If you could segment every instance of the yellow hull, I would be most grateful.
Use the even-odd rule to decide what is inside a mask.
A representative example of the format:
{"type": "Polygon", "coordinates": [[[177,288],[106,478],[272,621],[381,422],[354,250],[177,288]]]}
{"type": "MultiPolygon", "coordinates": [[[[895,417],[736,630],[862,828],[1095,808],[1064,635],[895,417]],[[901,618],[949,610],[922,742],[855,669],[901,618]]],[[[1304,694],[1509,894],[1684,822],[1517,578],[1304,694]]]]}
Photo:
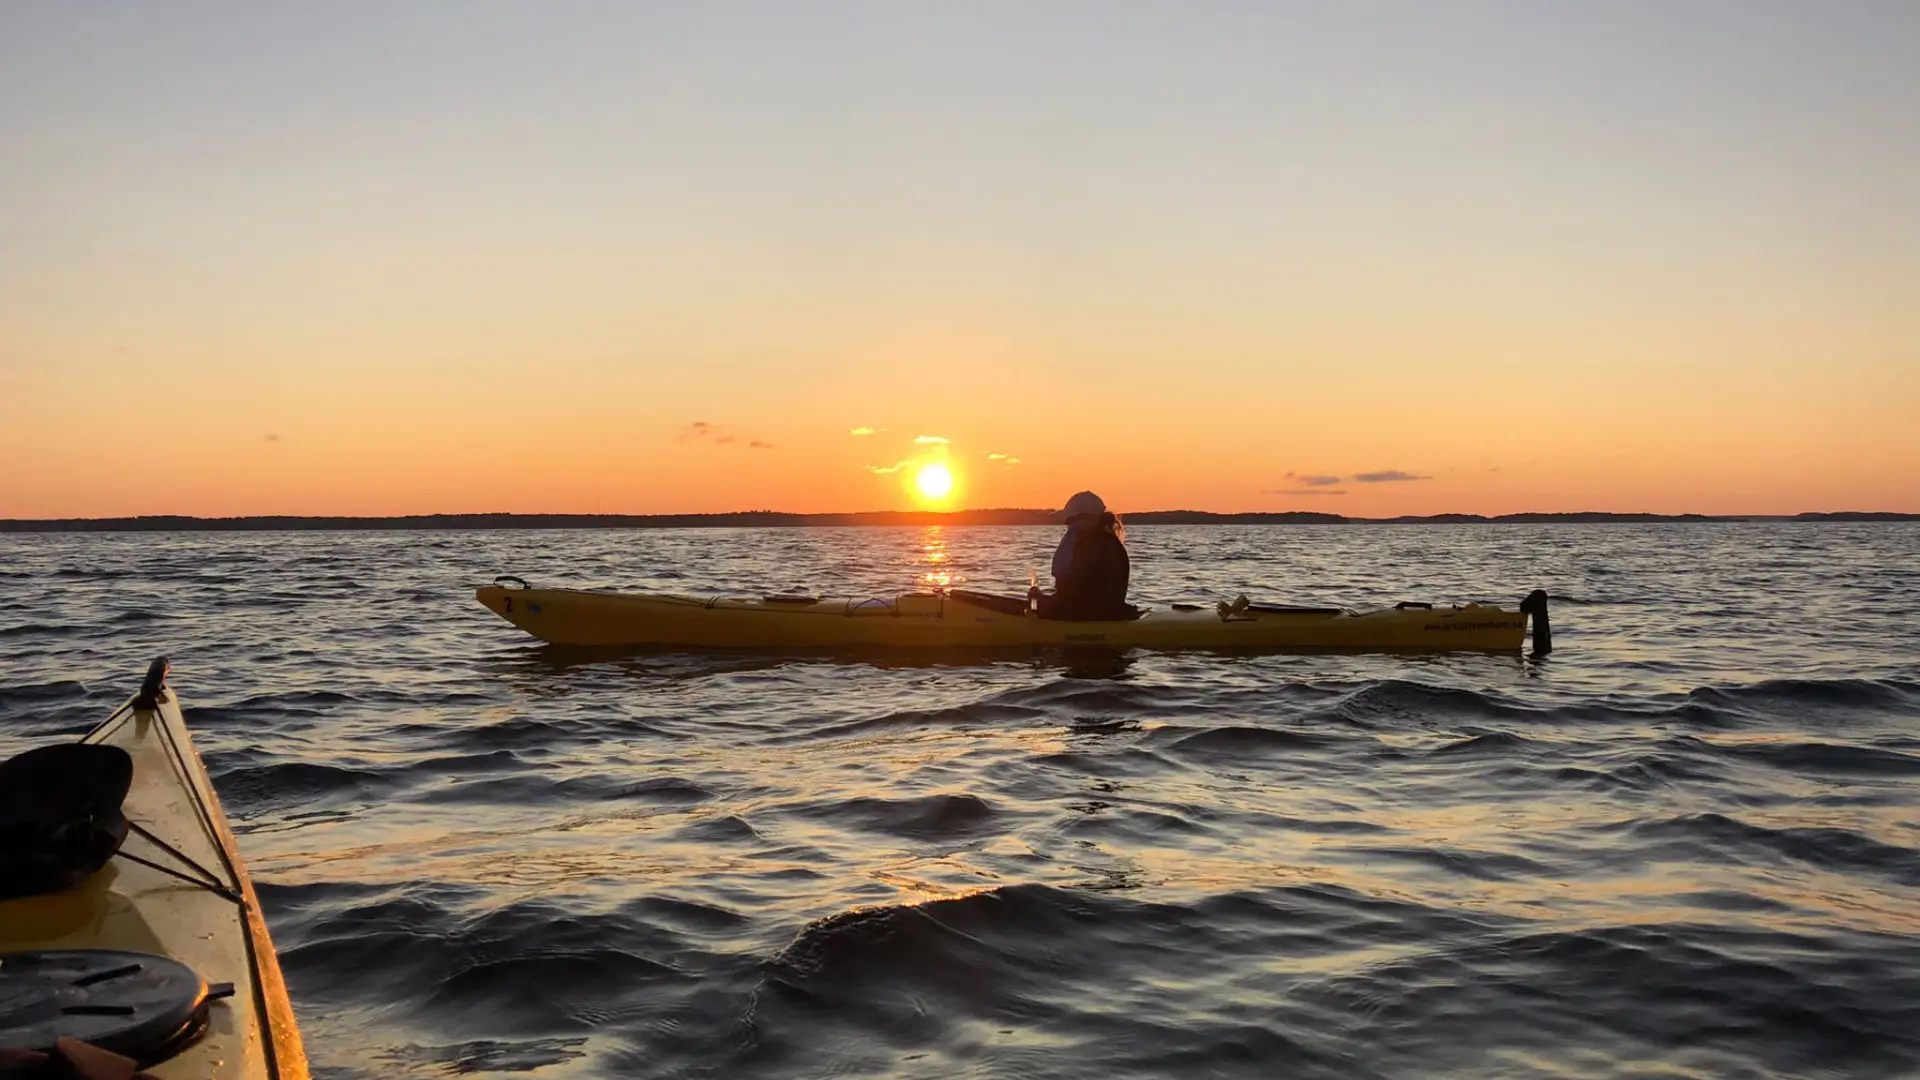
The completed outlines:
{"type": "Polygon", "coordinates": [[[1130,622],[1084,622],[1042,620],[970,594],[909,594],[890,600],[740,598],[608,593],[492,585],[477,589],[477,600],[507,621],[546,642],[562,645],[704,648],[827,648],[852,647],[977,648],[1087,645],[1147,649],[1313,649],[1371,651],[1505,651],[1521,649],[1528,629],[1528,611],[1472,604],[1442,608],[1403,607],[1361,612],[1334,609],[1155,609],[1130,622]]]}
{"type": "MultiPolygon", "coordinates": [[[[164,661],[157,661],[142,692],[81,740],[120,747],[133,759],[132,783],[122,807],[126,818],[209,872],[236,900],[118,855],[79,886],[67,891],[0,901],[0,952],[89,949],[128,950],[162,955],[188,965],[206,981],[233,983],[234,994],[211,1003],[207,1028],[190,1046],[146,1070],[161,1080],[305,1080],[309,1071],[272,942],[228,823],[189,736],[174,692],[164,685],[164,661]]],[[[192,873],[137,831],[128,836],[120,851],[192,873]]]]}

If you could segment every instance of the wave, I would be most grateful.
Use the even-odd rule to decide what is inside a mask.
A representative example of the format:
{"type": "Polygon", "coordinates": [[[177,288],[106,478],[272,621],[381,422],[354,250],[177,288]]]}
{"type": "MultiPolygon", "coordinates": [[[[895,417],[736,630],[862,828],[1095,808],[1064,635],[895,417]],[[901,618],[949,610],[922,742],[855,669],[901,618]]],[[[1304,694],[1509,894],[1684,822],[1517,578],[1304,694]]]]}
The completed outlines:
{"type": "Polygon", "coordinates": [[[1512,719],[1536,722],[1554,718],[1551,709],[1514,701],[1489,693],[1394,679],[1384,679],[1363,684],[1326,709],[1309,714],[1314,717],[1340,719],[1368,729],[1419,725],[1443,718],[1470,718],[1475,720],[1512,719]]]}
{"type": "Polygon", "coordinates": [[[280,950],[289,979],[313,1001],[349,1003],[371,998],[396,1002],[402,1011],[425,1017],[459,1018],[455,1030],[488,1029],[496,1036],[585,1030],[616,1016],[645,1010],[644,998],[662,985],[693,981],[683,965],[690,952],[699,953],[680,936],[626,914],[581,915],[542,901],[523,901],[462,918],[442,905],[414,898],[338,907],[299,926],[298,941],[280,950]]]}
{"type": "Polygon", "coordinates": [[[56,702],[66,702],[85,699],[92,696],[93,692],[87,683],[74,679],[60,679],[43,682],[14,684],[0,687],[0,703],[25,706],[56,702]]]}
{"type": "Polygon", "coordinates": [[[913,905],[891,905],[850,910],[811,922],[765,965],[768,977],[804,989],[812,983],[826,988],[871,966],[881,974],[901,963],[936,971],[973,953],[1026,957],[1028,945],[1045,945],[1034,954],[1054,954],[1058,963],[1101,969],[1126,962],[1125,950],[1108,950],[1106,944],[1133,943],[1146,955],[1177,964],[1185,953],[1202,966],[1238,949],[1310,956],[1350,947],[1354,940],[1374,945],[1423,940],[1433,936],[1485,928],[1486,921],[1396,898],[1373,896],[1334,885],[1298,885],[1211,894],[1189,902],[1138,900],[1118,894],[1018,883],[913,905]]]}
{"type": "Polygon", "coordinates": [[[737,815],[730,814],[693,821],[673,832],[673,839],[680,842],[722,844],[763,844],[766,838],[745,819],[737,815]]]}
{"type": "Polygon", "coordinates": [[[1920,775],[1920,755],[1868,745],[1853,745],[1811,741],[1783,743],[1721,745],[1718,750],[1728,756],[1767,765],[1784,771],[1822,775],[1902,777],[1920,775]]]}
{"type": "Polygon", "coordinates": [[[546,763],[526,761],[512,749],[501,749],[428,758],[404,766],[403,772],[433,775],[455,775],[478,774],[527,769],[546,769],[556,767],[546,763]]]}
{"type": "Polygon", "coordinates": [[[530,1073],[587,1057],[587,1037],[568,1037],[513,1040],[487,1039],[440,1045],[410,1043],[381,1052],[378,1057],[383,1068],[399,1068],[407,1075],[466,1075],[482,1073],[530,1073]]]}
{"type": "Polygon", "coordinates": [[[1349,741],[1343,737],[1264,727],[1226,725],[1193,731],[1176,727],[1160,728],[1152,734],[1153,741],[1167,744],[1167,749],[1198,757],[1234,759],[1249,755],[1310,753],[1326,751],[1349,741]]]}
{"type": "Polygon", "coordinates": [[[225,705],[192,705],[190,723],[196,726],[255,726],[270,730],[287,720],[310,720],[342,712],[344,708],[356,707],[366,704],[355,696],[335,691],[308,691],[302,690],[253,695],[225,705]]]}
{"type": "Polygon", "coordinates": [[[271,812],[283,813],[293,808],[371,802],[393,791],[397,785],[393,774],[382,770],[304,761],[240,764],[241,752],[201,752],[217,790],[232,816],[242,819],[271,812]]]}
{"type": "Polygon", "coordinates": [[[1553,869],[1535,860],[1508,853],[1470,851],[1458,848],[1439,846],[1415,847],[1370,845],[1350,850],[1367,858],[1386,858],[1426,865],[1452,876],[1492,882],[1521,880],[1551,874],[1553,869]]]}
{"type": "Polygon", "coordinates": [[[895,799],[867,796],[843,800],[815,802],[784,808],[787,813],[817,821],[830,823],[861,832],[924,840],[952,840],[978,834],[991,826],[999,813],[996,807],[985,799],[971,794],[939,794],[895,799]]]}
{"type": "Polygon", "coordinates": [[[801,1040],[829,1039],[852,1048],[840,1066],[849,1071],[878,1071],[861,1057],[876,1052],[886,1061],[908,1051],[929,1059],[930,1071],[951,1075],[987,1053],[1010,1075],[1026,1069],[1073,1077],[1204,1072],[1209,1075],[1270,1075],[1275,1061],[1286,1060],[1288,1075],[1372,1075],[1370,1065],[1337,1048],[1319,1046],[1286,994],[1290,977],[1240,974],[1255,957],[1285,963],[1349,949],[1354,938],[1428,935],[1460,921],[1408,904],[1367,898],[1331,887],[1299,887],[1213,896],[1193,904],[1141,902],[1117,894],[1017,885],[917,905],[855,910],[810,923],[763,967],[747,1013],[753,1039],[741,1065],[777,1060],[801,1040]],[[1045,1053],[1003,1060],[992,1037],[995,1029],[1017,1030],[1045,1053]],[[1235,981],[1245,1011],[1194,1005],[1196,992],[1214,998],[1235,981]]]}
{"type": "Polygon", "coordinates": [[[1920,685],[1896,679],[1853,679],[1773,679],[1745,685],[1707,687],[1694,691],[1693,696],[1705,700],[1771,705],[1784,703],[1838,707],[1842,709],[1879,708],[1910,710],[1920,706],[1920,685]]]}
{"type": "Polygon", "coordinates": [[[982,703],[933,709],[906,709],[891,711],[879,715],[772,737],[766,741],[772,743],[803,742],[826,739],[847,738],[879,732],[910,729],[1017,723],[1043,714],[1042,710],[1026,706],[986,702],[982,703]]]}
{"type": "Polygon", "coordinates": [[[75,637],[87,632],[88,628],[83,625],[68,625],[29,623],[0,628],[0,639],[6,639],[61,640],[75,637]]]}
{"type": "Polygon", "coordinates": [[[1483,757],[1510,754],[1525,754],[1535,749],[1537,745],[1534,741],[1513,733],[1495,731],[1471,735],[1465,739],[1445,744],[1430,750],[1429,755],[1436,757],[1483,757]]]}
{"type": "Polygon", "coordinates": [[[1769,864],[1790,861],[1838,873],[1871,873],[1910,887],[1920,886],[1920,849],[1890,845],[1852,830],[1828,827],[1798,827],[1776,828],[1756,825],[1722,813],[1706,812],[1652,821],[1634,822],[1626,830],[1634,839],[1674,855],[1713,860],[1735,858],[1769,864]]]}
{"type": "Polygon", "coordinates": [[[1508,1018],[1481,1017],[1479,1026],[1496,1045],[1552,1051],[1595,1039],[1579,1022],[1590,1015],[1614,1018],[1605,1031],[1618,1056],[1680,1057],[1682,1063],[1715,1075],[1749,1071],[1756,1056],[1775,1070],[1795,1075],[1836,1070],[1844,1074],[1876,1074],[1914,1061],[1920,952],[1908,946],[1856,967],[1813,959],[1838,944],[1832,939],[1777,933],[1741,933],[1688,925],[1637,925],[1527,934],[1439,949],[1325,984],[1313,992],[1328,1005],[1364,1008],[1369,1023],[1386,1030],[1423,1032],[1422,1040],[1396,1039],[1398,1052],[1443,1069],[1479,1058],[1444,1032],[1467,1002],[1527,1002],[1523,1011],[1508,1018]]]}
{"type": "Polygon", "coordinates": [[[1124,777],[1141,778],[1168,771],[1186,769],[1155,750],[1135,746],[1098,752],[1066,751],[1038,755],[1019,765],[1022,771],[1028,768],[1056,770],[1109,780],[1124,777]]]}
{"type": "Polygon", "coordinates": [[[693,978],[643,954],[603,944],[604,938],[574,947],[564,945],[565,927],[550,927],[522,946],[473,949],[435,983],[419,1004],[420,1009],[462,1015],[468,1023],[482,1022],[495,1030],[534,1032],[590,1029],[619,1015],[592,1001],[616,1000],[651,983],[693,978]],[[553,993],[554,987],[566,987],[565,995],[553,993]],[[588,1003],[572,1000],[586,996],[588,1003]]]}
{"type": "MultiPolygon", "coordinates": [[[[515,717],[507,720],[467,727],[460,732],[460,739],[465,742],[511,750],[577,745],[602,726],[593,722],[569,717],[542,719],[527,717],[515,717]]],[[[423,729],[423,733],[443,734],[445,729],[437,724],[423,729]]]]}
{"type": "Polygon", "coordinates": [[[715,791],[698,783],[680,777],[664,776],[627,783],[618,789],[615,797],[625,799],[635,799],[653,802],[688,805],[706,802],[718,797],[715,791]]]}
{"type": "MultiPolygon", "coordinates": [[[[653,777],[638,782],[623,774],[581,774],[561,775],[544,769],[538,774],[457,776],[446,782],[420,791],[414,798],[428,804],[517,805],[547,805],[561,808],[570,804],[632,801],[687,806],[715,799],[716,793],[698,784],[675,777],[653,777]]],[[[417,770],[431,775],[431,768],[417,770]]]]}
{"type": "Polygon", "coordinates": [[[752,921],[741,913],[713,905],[661,896],[642,896],[622,906],[622,914],[649,924],[665,924],[680,932],[712,936],[732,935],[744,931],[752,925],[752,921]]]}

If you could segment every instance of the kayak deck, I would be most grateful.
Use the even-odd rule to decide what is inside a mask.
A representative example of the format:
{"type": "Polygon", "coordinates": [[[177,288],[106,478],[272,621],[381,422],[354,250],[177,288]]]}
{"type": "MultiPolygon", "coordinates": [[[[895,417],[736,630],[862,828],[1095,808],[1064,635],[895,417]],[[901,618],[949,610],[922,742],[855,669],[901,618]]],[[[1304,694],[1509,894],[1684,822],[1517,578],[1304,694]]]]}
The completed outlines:
{"type": "Polygon", "coordinates": [[[1545,627],[1545,593],[1536,593],[1516,609],[1477,604],[1436,607],[1407,605],[1370,611],[1235,604],[1206,608],[1191,605],[1149,610],[1133,620],[1090,622],[1041,619],[1026,612],[1024,600],[961,592],[904,594],[891,600],[771,596],[747,597],[634,594],[508,586],[497,583],[477,589],[476,600],[508,622],[546,642],[559,645],[712,648],[805,648],[838,647],[979,648],[1091,645],[1115,648],[1178,649],[1316,649],[1378,651],[1517,651],[1525,642],[1530,615],[1536,619],[1536,640],[1545,627]]]}
{"type": "Polygon", "coordinates": [[[263,1078],[301,1080],[309,1071],[272,942],[229,824],[189,736],[174,691],[164,684],[165,660],[156,661],[142,690],[80,741],[121,747],[133,760],[132,782],[121,808],[132,829],[120,850],[105,866],[74,889],[0,901],[0,952],[95,949],[146,952],[184,963],[208,983],[232,983],[232,995],[212,1002],[204,1032],[177,1054],[146,1069],[156,1078],[263,1078]],[[136,857],[200,880],[190,881],[137,861],[136,857]]]}

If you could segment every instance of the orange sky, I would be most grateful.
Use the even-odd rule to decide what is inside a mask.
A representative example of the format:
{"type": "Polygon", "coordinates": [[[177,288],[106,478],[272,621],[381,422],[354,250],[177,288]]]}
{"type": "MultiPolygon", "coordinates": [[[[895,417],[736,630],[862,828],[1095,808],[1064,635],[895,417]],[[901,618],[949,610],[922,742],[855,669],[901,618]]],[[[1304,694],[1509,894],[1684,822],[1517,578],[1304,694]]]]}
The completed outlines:
{"type": "Polygon", "coordinates": [[[904,474],[871,471],[925,455],[915,436],[944,437],[960,506],[1052,506],[1090,486],[1118,509],[1323,510],[1354,514],[1584,510],[1738,513],[1920,509],[1920,136],[1903,104],[1920,99],[1920,19],[1899,5],[1835,15],[1704,3],[1670,19],[1603,5],[1438,7],[1392,21],[1330,5],[1162,25],[1142,11],[1109,16],[1099,51],[1076,47],[1070,3],[1020,23],[903,12],[724,25],[696,11],[534,13],[415,5],[348,26],[321,11],[238,10],[199,30],[143,9],[7,8],[0,20],[0,517],[288,513],[834,511],[914,506],[904,474]]]}

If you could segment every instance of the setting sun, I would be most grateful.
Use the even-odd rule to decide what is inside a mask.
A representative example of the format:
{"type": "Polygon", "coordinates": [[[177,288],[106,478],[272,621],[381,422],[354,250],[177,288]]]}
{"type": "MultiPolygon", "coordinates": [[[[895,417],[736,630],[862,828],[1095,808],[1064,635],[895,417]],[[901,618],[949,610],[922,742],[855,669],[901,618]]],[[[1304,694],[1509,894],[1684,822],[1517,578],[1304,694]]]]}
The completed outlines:
{"type": "Polygon", "coordinates": [[[953,479],[950,470],[943,464],[931,463],[920,468],[915,477],[915,487],[921,495],[931,500],[938,500],[947,496],[952,489],[953,479]]]}

